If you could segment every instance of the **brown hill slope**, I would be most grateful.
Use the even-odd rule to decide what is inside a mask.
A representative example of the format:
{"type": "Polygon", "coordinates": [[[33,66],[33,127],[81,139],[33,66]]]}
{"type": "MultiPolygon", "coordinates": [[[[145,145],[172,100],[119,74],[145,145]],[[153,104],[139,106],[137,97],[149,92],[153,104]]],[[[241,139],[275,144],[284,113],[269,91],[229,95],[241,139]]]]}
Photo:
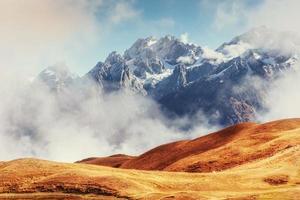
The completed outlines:
{"type": "MultiPolygon", "coordinates": [[[[130,158],[121,165],[137,164],[143,167],[152,166],[159,166],[162,170],[178,171],[182,170],[196,172],[201,171],[204,173],[195,173],[135,170],[131,169],[123,169],[83,164],[70,164],[53,162],[34,159],[21,159],[8,162],[0,162],[0,199],[96,199],[183,199],[236,199],[297,199],[300,195],[300,119],[288,119],[259,125],[248,123],[230,127],[221,131],[190,141],[183,141],[160,146],[136,158],[130,158]],[[141,159],[145,164],[141,165],[141,159]],[[166,156],[166,161],[162,160],[166,156]]],[[[127,156],[116,155],[118,163],[121,157],[127,158],[127,156]]],[[[109,158],[106,163],[114,163],[109,158]]]]}
{"type": "Polygon", "coordinates": [[[81,160],[76,162],[76,163],[80,163],[91,164],[105,166],[116,167],[116,168],[120,167],[123,163],[133,159],[135,158],[134,156],[130,156],[122,154],[117,154],[115,155],[114,155],[106,157],[93,157],[81,160]]]}
{"type": "Polygon", "coordinates": [[[34,199],[105,199],[147,199],[151,200],[164,199],[180,199],[184,200],[189,199],[232,199],[297,199],[300,195],[300,146],[295,146],[282,151],[272,156],[220,172],[200,173],[166,172],[134,170],[112,168],[93,165],[79,164],[66,164],[33,159],[24,159],[7,162],[0,167],[0,199],[34,199]]]}
{"type": "MultiPolygon", "coordinates": [[[[159,146],[137,157],[126,160],[117,167],[131,169],[154,170],[176,171],[197,172],[205,172],[218,171],[231,168],[252,161],[269,157],[283,150],[294,146],[300,144],[300,135],[295,133],[291,136],[291,131],[300,128],[300,119],[287,119],[264,124],[246,123],[239,124],[205,136],[192,140],[179,141],[159,146]],[[293,139],[288,138],[293,137],[293,139]]],[[[111,164],[105,163],[106,166],[114,166],[111,164]]],[[[101,163],[93,162],[101,165],[101,163]]]]}

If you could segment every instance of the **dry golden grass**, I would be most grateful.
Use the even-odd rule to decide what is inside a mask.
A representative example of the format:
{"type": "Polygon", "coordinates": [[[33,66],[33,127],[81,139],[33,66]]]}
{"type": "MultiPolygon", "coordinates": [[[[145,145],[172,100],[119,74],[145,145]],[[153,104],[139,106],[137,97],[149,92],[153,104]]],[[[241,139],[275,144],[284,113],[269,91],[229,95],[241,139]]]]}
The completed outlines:
{"type": "MultiPolygon", "coordinates": [[[[122,169],[93,165],[60,163],[34,159],[22,159],[0,163],[0,199],[15,198],[24,199],[28,198],[67,199],[152,199],[218,199],[300,199],[300,120],[291,120],[279,121],[262,125],[249,125],[250,128],[238,130],[231,139],[214,149],[211,153],[207,154],[207,160],[214,159],[223,163],[225,159],[223,151],[232,148],[241,151],[238,155],[225,157],[227,162],[246,159],[247,161],[233,165],[225,170],[215,172],[191,173],[182,172],[148,171],[129,169],[122,169]],[[270,148],[273,152],[260,157],[256,155],[255,159],[248,160],[248,154],[255,154],[264,151],[269,152],[270,148]],[[241,143],[241,149],[237,148],[241,143]]],[[[180,160],[179,167],[183,166],[182,162],[198,162],[194,154],[180,160]]]]}
{"type": "Polygon", "coordinates": [[[81,163],[94,164],[130,169],[153,170],[197,172],[206,172],[219,171],[227,169],[260,159],[267,158],[283,150],[300,144],[300,134],[291,135],[288,131],[300,128],[300,119],[290,119],[267,123],[262,125],[253,123],[244,123],[230,127],[214,133],[192,140],[179,141],[159,146],[137,157],[125,157],[115,158],[111,157],[90,159],[81,163]],[[118,159],[117,166],[115,159],[118,159]]]}
{"type": "Polygon", "coordinates": [[[130,156],[122,154],[117,154],[115,155],[114,155],[106,157],[93,157],[81,160],[76,162],[76,163],[80,163],[91,164],[105,166],[115,167],[118,168],[124,163],[135,158],[134,156],[130,156]]]}

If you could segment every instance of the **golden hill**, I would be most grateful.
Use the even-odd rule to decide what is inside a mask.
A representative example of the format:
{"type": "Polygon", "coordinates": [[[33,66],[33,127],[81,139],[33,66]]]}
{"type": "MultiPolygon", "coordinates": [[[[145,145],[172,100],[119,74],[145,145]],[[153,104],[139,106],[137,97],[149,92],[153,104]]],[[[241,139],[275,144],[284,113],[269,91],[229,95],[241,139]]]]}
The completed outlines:
{"type": "MultiPolygon", "coordinates": [[[[21,199],[37,198],[58,199],[167,199],[300,199],[300,119],[290,119],[260,125],[248,123],[230,127],[221,131],[190,141],[183,141],[160,146],[136,158],[122,155],[117,155],[114,162],[128,168],[159,169],[173,171],[189,171],[198,173],[155,171],[149,171],[130,169],[123,169],[101,166],[75,163],[71,164],[61,163],[32,159],[23,159],[0,163],[0,199],[16,198],[21,199]]],[[[111,163],[108,158],[106,164],[111,163]]]]}
{"type": "Polygon", "coordinates": [[[84,163],[132,169],[153,170],[196,172],[205,172],[218,171],[226,169],[259,159],[267,158],[285,149],[290,148],[300,143],[296,131],[293,136],[290,130],[294,130],[300,127],[300,119],[290,119],[267,123],[262,125],[253,123],[242,123],[202,137],[192,140],[179,141],[159,146],[137,157],[116,157],[119,161],[118,165],[111,161],[113,157],[96,158],[92,158],[87,161],[83,160],[78,162],[84,163]]]}

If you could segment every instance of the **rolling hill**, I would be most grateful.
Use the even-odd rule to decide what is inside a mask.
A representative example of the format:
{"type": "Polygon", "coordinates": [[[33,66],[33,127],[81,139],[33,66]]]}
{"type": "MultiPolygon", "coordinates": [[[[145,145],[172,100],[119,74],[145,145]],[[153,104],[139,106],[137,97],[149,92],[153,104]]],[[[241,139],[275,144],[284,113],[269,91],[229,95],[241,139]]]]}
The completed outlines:
{"type": "Polygon", "coordinates": [[[5,162],[0,162],[0,199],[16,198],[21,199],[43,198],[52,199],[178,199],[297,199],[300,195],[300,119],[287,119],[263,124],[245,123],[233,126],[197,139],[175,142],[160,146],[137,157],[132,157],[124,155],[117,155],[106,158],[93,158],[81,161],[84,163],[60,163],[35,159],[21,159],[5,162]],[[115,168],[107,166],[121,167],[126,169],[115,168]],[[100,166],[94,164],[101,164],[106,166],[100,166]]]}
{"type": "MultiPolygon", "coordinates": [[[[123,161],[124,162],[117,167],[121,168],[149,170],[179,171],[192,172],[205,172],[220,171],[226,169],[259,159],[263,159],[271,156],[283,150],[300,144],[300,140],[295,139],[291,140],[291,135],[290,131],[300,127],[300,119],[284,120],[266,123],[267,124],[243,123],[229,127],[222,130],[196,139],[180,141],[162,145],[151,150],[139,156],[123,161]]],[[[92,159],[88,161],[81,161],[84,163],[89,163],[103,165],[102,162],[111,158],[102,158],[92,159]]],[[[300,137],[295,131],[293,138],[300,137]]],[[[112,165],[104,164],[108,166],[116,167],[112,165]]]]}

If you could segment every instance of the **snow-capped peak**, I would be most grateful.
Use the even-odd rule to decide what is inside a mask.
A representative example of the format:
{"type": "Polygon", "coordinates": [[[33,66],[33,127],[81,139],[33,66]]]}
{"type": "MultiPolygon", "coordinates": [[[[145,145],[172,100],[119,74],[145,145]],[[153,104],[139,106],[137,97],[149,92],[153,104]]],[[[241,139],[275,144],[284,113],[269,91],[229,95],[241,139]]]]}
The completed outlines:
{"type": "Polygon", "coordinates": [[[50,66],[43,70],[40,74],[40,75],[49,76],[54,76],[58,79],[73,78],[79,77],[75,74],[70,72],[69,68],[64,64],[55,64],[57,65],[50,66]]]}
{"type": "Polygon", "coordinates": [[[78,78],[80,78],[75,74],[70,72],[69,68],[64,64],[55,64],[57,65],[50,66],[45,69],[38,75],[37,80],[42,82],[45,83],[51,89],[59,90],[73,81],[78,78]]]}
{"type": "Polygon", "coordinates": [[[105,63],[112,64],[116,63],[120,63],[123,62],[123,57],[115,51],[113,51],[113,52],[109,54],[105,61],[105,63]]]}
{"type": "Polygon", "coordinates": [[[146,63],[152,60],[159,60],[163,63],[168,67],[174,68],[174,64],[175,65],[179,63],[187,64],[193,64],[197,59],[201,57],[202,51],[202,47],[192,44],[183,43],[180,39],[178,39],[170,35],[168,35],[161,38],[157,39],[153,37],[149,37],[144,39],[138,39],[129,49],[124,52],[124,57],[127,61],[133,59],[142,61],[146,63]]]}

